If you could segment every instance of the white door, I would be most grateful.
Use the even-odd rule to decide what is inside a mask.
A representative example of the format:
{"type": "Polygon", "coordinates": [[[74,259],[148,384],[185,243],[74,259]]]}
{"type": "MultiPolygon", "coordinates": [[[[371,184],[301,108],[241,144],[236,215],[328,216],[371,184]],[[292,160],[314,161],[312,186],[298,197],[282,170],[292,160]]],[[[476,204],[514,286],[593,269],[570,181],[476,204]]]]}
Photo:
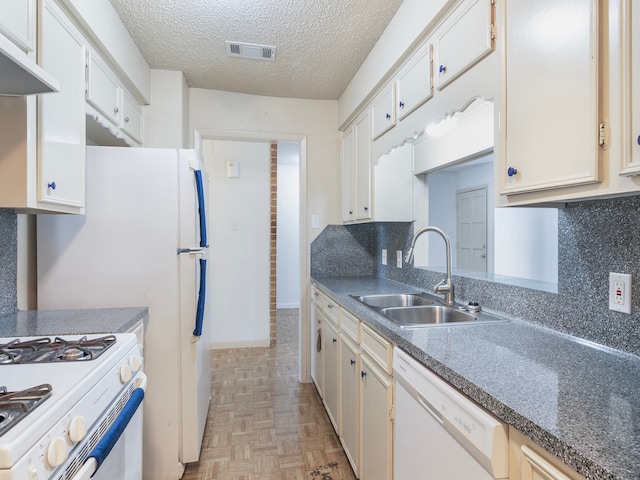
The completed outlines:
{"type": "Polygon", "coordinates": [[[457,268],[483,272],[487,272],[487,211],[486,202],[487,188],[483,187],[478,189],[457,192],[457,268]]]}

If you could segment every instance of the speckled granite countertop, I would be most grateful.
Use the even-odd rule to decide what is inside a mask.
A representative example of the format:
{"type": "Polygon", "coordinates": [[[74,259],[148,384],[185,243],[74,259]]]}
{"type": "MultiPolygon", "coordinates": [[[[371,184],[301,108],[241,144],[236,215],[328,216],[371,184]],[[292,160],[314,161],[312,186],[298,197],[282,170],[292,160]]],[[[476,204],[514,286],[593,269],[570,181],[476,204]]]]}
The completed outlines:
{"type": "Polygon", "coordinates": [[[589,480],[603,479],[640,480],[640,358],[520,321],[464,326],[437,327],[404,331],[358,302],[350,298],[348,294],[394,293],[417,292],[415,288],[392,281],[374,277],[319,277],[311,280],[323,291],[352,313],[505,422],[515,427],[577,471],[589,480]]]}
{"type": "Polygon", "coordinates": [[[0,337],[16,337],[73,334],[111,333],[120,333],[129,331],[139,322],[145,319],[148,314],[148,307],[133,307],[131,308],[75,309],[69,310],[41,310],[19,311],[9,314],[0,317],[0,337]]]}

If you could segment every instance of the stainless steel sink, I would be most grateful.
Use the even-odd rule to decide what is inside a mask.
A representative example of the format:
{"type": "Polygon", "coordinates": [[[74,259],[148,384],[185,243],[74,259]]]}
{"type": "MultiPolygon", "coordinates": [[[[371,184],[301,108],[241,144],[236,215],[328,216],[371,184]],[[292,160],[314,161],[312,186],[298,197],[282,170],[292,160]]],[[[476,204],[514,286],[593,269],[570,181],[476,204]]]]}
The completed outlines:
{"type": "Polygon", "coordinates": [[[373,295],[352,295],[353,298],[370,307],[376,309],[380,309],[396,307],[407,307],[427,305],[433,305],[434,301],[426,298],[417,294],[375,294],[373,295]]]}
{"type": "Polygon", "coordinates": [[[385,294],[363,295],[351,295],[351,297],[384,316],[389,320],[404,329],[420,328],[441,325],[466,325],[493,322],[503,322],[508,320],[487,313],[476,311],[466,311],[464,307],[452,306],[440,302],[438,298],[425,293],[417,294],[385,294]]]}
{"type": "Polygon", "coordinates": [[[424,325],[467,322],[475,322],[478,316],[455,308],[437,305],[428,305],[426,306],[418,306],[407,308],[386,308],[381,310],[381,314],[385,316],[402,327],[412,327],[424,325]]]}

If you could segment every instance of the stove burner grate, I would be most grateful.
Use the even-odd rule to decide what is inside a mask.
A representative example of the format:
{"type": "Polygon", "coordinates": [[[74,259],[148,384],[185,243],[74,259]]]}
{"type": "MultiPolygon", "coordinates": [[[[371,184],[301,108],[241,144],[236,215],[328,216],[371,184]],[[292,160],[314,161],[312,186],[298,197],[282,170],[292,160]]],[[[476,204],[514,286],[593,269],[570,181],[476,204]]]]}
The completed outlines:
{"type": "Polygon", "coordinates": [[[0,437],[24,418],[43,402],[51,396],[52,388],[50,384],[42,384],[25,390],[14,392],[8,392],[5,386],[0,387],[0,437]]]}
{"type": "Polygon", "coordinates": [[[116,342],[116,337],[111,335],[90,339],[85,336],[77,340],[68,340],[58,337],[53,340],[47,337],[24,341],[17,339],[5,344],[0,344],[0,365],[61,362],[88,361],[97,358],[116,342]]]}

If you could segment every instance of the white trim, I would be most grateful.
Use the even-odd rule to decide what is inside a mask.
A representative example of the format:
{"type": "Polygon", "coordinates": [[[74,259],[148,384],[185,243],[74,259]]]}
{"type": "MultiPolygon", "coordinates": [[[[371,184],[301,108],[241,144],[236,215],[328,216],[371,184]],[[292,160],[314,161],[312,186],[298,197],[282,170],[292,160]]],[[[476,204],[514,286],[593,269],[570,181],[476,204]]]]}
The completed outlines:
{"type": "Polygon", "coordinates": [[[300,307],[300,303],[277,303],[276,305],[276,309],[299,309],[300,307]]]}

